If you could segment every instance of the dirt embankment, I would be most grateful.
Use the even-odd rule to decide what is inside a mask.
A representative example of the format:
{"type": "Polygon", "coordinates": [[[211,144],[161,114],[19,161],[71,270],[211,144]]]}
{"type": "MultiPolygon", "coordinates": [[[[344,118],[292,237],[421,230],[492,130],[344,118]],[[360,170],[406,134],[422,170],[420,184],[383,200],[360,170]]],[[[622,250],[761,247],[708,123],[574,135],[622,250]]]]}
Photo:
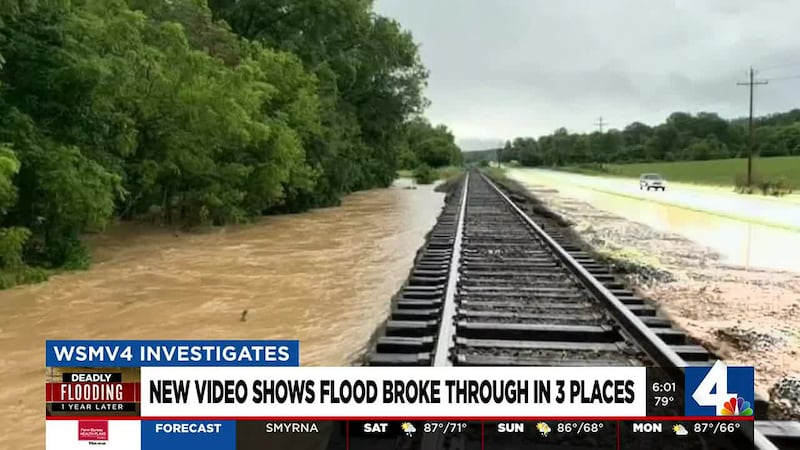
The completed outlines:
{"type": "Polygon", "coordinates": [[[662,313],[708,349],[730,364],[751,365],[756,368],[756,391],[773,402],[776,418],[791,416],[800,419],[800,274],[746,269],[721,263],[720,256],[710,249],[677,235],[660,232],[641,224],[595,209],[591,205],[567,198],[554,189],[530,187],[526,188],[513,180],[503,179],[502,183],[508,189],[531,200],[533,211],[570,227],[577,242],[615,267],[638,294],[653,301],[662,313]]]}

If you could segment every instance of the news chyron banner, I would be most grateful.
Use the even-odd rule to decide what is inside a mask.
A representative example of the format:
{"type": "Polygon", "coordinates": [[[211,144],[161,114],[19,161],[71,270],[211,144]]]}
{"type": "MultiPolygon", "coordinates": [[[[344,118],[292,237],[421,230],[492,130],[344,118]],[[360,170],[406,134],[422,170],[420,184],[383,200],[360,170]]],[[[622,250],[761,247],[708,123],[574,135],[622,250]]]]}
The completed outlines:
{"type": "MultiPolygon", "coordinates": [[[[551,426],[555,433],[568,433],[567,429],[582,429],[583,420],[610,421],[606,425],[595,423],[588,427],[617,443],[617,428],[625,439],[638,439],[641,433],[662,433],[663,427],[645,423],[648,417],[743,416],[753,415],[753,368],[730,368],[720,364],[686,371],[685,387],[657,368],[625,367],[300,367],[299,341],[48,341],[46,345],[46,441],[48,450],[66,450],[96,448],[128,450],[166,450],[187,449],[239,450],[281,448],[274,440],[277,432],[296,429],[316,432],[318,423],[346,429],[341,449],[354,448],[351,443],[385,433],[390,442],[399,437],[453,429],[473,433],[482,443],[486,420],[516,420],[532,422],[518,427],[498,426],[496,432],[515,431],[548,437],[551,426]],[[459,419],[442,428],[418,421],[459,419]],[[569,420],[563,428],[543,420],[569,420]],[[621,420],[639,420],[626,426],[621,420]]],[[[378,449],[372,443],[363,448],[378,449]]]]}

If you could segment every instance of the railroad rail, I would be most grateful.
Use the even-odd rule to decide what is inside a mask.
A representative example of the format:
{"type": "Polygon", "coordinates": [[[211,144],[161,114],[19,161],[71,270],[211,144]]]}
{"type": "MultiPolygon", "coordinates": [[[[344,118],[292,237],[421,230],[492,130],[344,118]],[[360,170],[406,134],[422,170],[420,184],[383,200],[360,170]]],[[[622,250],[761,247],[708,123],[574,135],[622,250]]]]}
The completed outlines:
{"type": "MultiPolygon", "coordinates": [[[[393,301],[392,313],[366,362],[370,366],[659,366],[674,380],[683,380],[683,368],[694,365],[711,366],[716,357],[660,315],[655,307],[629,289],[603,264],[570,240],[563,229],[549,219],[523,211],[525,199],[505,192],[482,173],[471,170],[448,196],[441,215],[420,252],[408,280],[393,301]]],[[[758,421],[753,448],[763,450],[780,448],[771,441],[788,440],[793,448],[798,443],[782,423],[758,421]],[[769,439],[761,433],[760,429],[768,431],[769,439]]],[[[756,398],[756,411],[762,420],[769,404],[756,398]]],[[[743,443],[739,437],[726,445],[735,449],[743,443]]]]}

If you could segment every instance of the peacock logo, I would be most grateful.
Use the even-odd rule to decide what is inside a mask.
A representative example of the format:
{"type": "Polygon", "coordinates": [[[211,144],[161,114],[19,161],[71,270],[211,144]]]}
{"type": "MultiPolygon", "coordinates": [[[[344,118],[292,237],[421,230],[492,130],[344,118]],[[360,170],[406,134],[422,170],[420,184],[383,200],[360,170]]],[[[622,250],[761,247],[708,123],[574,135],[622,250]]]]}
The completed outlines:
{"type": "Polygon", "coordinates": [[[731,397],[730,400],[726,401],[723,406],[721,410],[721,415],[726,416],[753,416],[753,411],[749,402],[742,397],[731,397]]]}

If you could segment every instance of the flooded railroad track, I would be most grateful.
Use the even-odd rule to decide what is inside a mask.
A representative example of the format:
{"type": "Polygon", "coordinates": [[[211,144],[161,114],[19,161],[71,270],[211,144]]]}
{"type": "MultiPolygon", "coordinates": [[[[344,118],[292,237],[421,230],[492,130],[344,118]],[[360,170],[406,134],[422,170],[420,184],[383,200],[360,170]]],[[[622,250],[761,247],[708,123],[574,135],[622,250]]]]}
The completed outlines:
{"type": "MultiPolygon", "coordinates": [[[[656,312],[656,308],[627,288],[609,269],[572,241],[563,228],[544,217],[528,215],[518,204],[526,201],[511,193],[514,200],[485,176],[473,171],[468,174],[457,189],[449,195],[443,211],[404,286],[393,300],[393,311],[365,363],[372,366],[656,366],[682,385],[684,367],[695,365],[711,366],[717,358],[656,312]]],[[[742,436],[715,439],[714,445],[698,444],[703,448],[778,448],[757,430],[754,442],[745,442],[742,436]]],[[[773,439],[781,439],[781,432],[767,422],[760,422],[773,439]]],[[[756,414],[766,413],[768,403],[756,398],[756,414]]]]}

